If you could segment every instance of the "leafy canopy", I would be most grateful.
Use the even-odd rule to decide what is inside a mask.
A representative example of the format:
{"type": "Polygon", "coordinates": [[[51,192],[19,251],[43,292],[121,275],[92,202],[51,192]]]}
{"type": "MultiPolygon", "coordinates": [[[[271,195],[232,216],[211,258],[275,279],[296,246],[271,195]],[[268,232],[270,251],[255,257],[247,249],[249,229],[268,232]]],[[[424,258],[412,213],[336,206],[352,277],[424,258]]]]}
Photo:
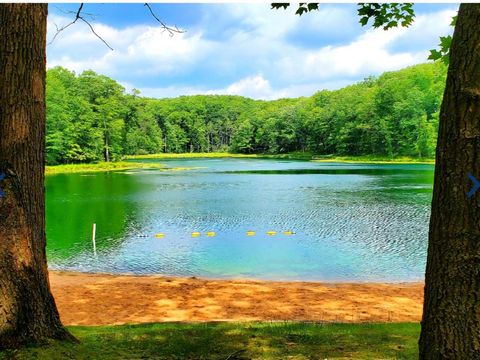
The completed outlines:
{"type": "MultiPolygon", "coordinates": [[[[359,22],[364,26],[368,24],[371,19],[373,22],[372,27],[377,28],[383,27],[384,31],[397,26],[408,27],[414,22],[415,14],[413,7],[413,3],[358,3],[358,14],[360,18],[359,22]]],[[[448,65],[449,63],[449,52],[452,39],[452,35],[440,37],[439,48],[430,50],[429,60],[440,61],[448,65]]],[[[296,14],[300,16],[311,11],[317,11],[319,8],[319,3],[299,3],[296,14]]],[[[273,9],[287,9],[291,3],[271,3],[273,9]]],[[[452,20],[451,26],[455,26],[457,17],[455,15],[452,20]]]]}
{"type": "MultiPolygon", "coordinates": [[[[364,27],[372,19],[374,28],[382,27],[386,30],[399,25],[406,27],[411,25],[415,16],[412,3],[385,3],[381,4],[377,3],[358,3],[358,14],[360,17],[360,22],[364,27]]],[[[318,10],[319,8],[319,3],[300,3],[296,11],[296,14],[301,16],[305,13],[318,10]]],[[[272,3],[272,9],[286,9],[291,5],[288,3],[272,3]]]]}

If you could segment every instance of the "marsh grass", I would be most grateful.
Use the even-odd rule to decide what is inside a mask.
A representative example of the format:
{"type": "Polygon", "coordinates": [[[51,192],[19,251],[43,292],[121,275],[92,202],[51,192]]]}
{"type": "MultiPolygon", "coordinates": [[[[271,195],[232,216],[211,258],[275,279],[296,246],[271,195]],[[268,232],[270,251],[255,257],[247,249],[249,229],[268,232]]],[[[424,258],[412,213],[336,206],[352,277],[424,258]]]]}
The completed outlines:
{"type": "Polygon", "coordinates": [[[88,164],[72,164],[64,165],[46,166],[45,173],[47,175],[52,175],[64,173],[86,173],[95,172],[120,171],[146,169],[165,171],[182,171],[198,169],[198,167],[167,167],[166,165],[157,163],[147,163],[131,161],[127,162],[124,161],[120,162],[104,162],[88,164]]]}
{"type": "Polygon", "coordinates": [[[317,155],[310,152],[304,152],[298,151],[284,154],[244,154],[220,152],[204,153],[167,153],[144,155],[137,155],[127,156],[126,159],[138,160],[145,159],[184,159],[207,158],[247,158],[270,159],[310,160],[322,162],[342,162],[365,163],[391,163],[408,164],[412,163],[429,164],[434,164],[434,159],[426,158],[398,157],[391,157],[368,155],[370,156],[346,156],[324,155],[317,155]]]}

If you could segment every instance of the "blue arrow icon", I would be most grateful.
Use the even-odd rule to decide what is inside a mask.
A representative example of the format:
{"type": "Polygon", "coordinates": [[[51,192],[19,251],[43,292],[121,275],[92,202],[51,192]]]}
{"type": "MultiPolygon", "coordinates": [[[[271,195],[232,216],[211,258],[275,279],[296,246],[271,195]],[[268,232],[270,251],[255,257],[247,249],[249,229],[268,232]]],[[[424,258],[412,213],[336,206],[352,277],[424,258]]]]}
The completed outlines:
{"type": "MultiPolygon", "coordinates": [[[[0,181],[4,180],[6,176],[5,177],[5,173],[1,172],[0,175],[0,181]]],[[[0,188],[0,198],[1,198],[5,196],[5,192],[0,188]]]]}
{"type": "Polygon", "coordinates": [[[467,175],[472,182],[473,182],[473,186],[467,194],[467,197],[470,198],[474,195],[476,191],[480,189],[480,181],[477,180],[472,174],[468,173],[467,175]]]}

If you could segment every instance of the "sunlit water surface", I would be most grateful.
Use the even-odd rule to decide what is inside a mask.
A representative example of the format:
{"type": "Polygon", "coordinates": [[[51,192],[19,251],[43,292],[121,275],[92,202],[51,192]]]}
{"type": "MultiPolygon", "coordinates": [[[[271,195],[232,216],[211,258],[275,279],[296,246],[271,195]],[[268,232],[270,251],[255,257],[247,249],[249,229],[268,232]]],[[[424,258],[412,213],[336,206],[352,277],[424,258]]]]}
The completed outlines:
{"type": "Polygon", "coordinates": [[[146,170],[83,174],[61,174],[47,177],[47,250],[50,268],[91,272],[155,274],[220,278],[250,278],[288,280],[358,281],[413,281],[423,279],[426,254],[428,225],[433,177],[433,165],[379,165],[248,159],[194,159],[190,160],[144,160],[163,163],[170,167],[195,167],[187,171],[170,171],[146,170]],[[96,256],[92,253],[92,223],[97,223],[96,256]],[[216,237],[206,237],[206,231],[215,231],[216,237]],[[255,236],[246,236],[248,230],[256,231],[255,236]],[[195,231],[203,233],[200,237],[191,237],[195,231]],[[268,236],[266,231],[276,231],[278,235],[268,236]],[[164,238],[155,238],[156,233],[165,233],[164,238]],[[294,235],[284,235],[283,231],[293,231],[294,235]]]}

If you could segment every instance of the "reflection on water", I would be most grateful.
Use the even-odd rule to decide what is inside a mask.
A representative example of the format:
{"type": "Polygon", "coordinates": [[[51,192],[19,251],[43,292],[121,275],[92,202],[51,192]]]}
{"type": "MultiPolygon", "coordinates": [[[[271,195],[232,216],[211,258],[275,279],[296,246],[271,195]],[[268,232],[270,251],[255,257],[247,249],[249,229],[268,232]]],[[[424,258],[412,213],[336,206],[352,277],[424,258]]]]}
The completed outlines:
{"type": "Polygon", "coordinates": [[[423,279],[433,172],[432,165],[378,165],[247,159],[160,160],[171,167],[196,167],[196,170],[163,172],[148,170],[108,173],[55,175],[47,177],[47,229],[49,266],[56,269],[143,274],[147,273],[224,278],[244,277],[269,279],[353,281],[405,281],[423,279]],[[92,223],[97,223],[97,257],[93,256],[91,239],[92,223]],[[216,231],[216,237],[206,237],[206,231],[216,231]],[[201,237],[191,237],[193,231],[203,232],[201,237]],[[282,233],[287,230],[295,231],[295,235],[287,236],[282,233]],[[248,230],[256,230],[256,236],[246,236],[248,230]],[[162,239],[153,237],[158,232],[166,234],[162,239]],[[265,233],[271,230],[279,232],[274,237],[265,233]]]}

